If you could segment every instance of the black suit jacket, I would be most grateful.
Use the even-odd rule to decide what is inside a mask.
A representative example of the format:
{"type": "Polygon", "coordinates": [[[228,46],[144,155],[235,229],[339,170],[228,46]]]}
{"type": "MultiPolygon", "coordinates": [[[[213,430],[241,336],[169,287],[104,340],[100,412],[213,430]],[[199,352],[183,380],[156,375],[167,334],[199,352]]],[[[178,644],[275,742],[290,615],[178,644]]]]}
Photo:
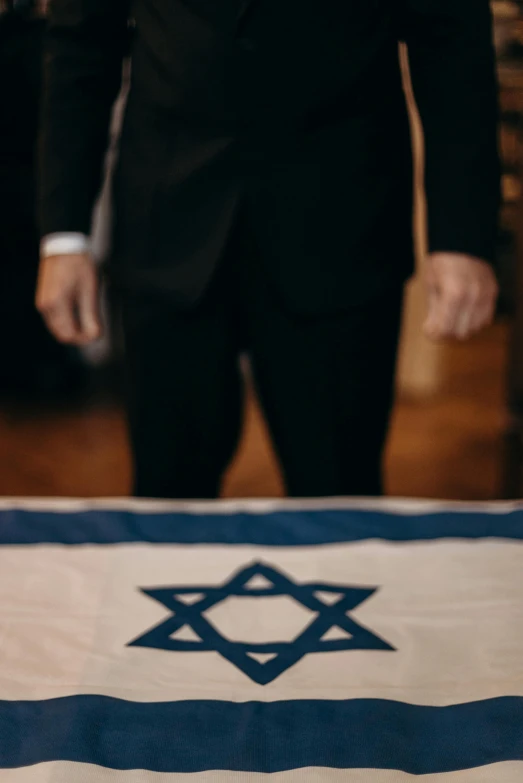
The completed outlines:
{"type": "Polygon", "coordinates": [[[412,159],[408,119],[398,59],[398,41],[407,41],[415,92],[425,129],[431,250],[461,251],[491,260],[494,253],[499,188],[496,85],[489,0],[135,0],[130,8],[127,0],[51,0],[46,62],[47,84],[43,120],[41,214],[43,234],[62,231],[89,231],[93,203],[99,187],[111,107],[121,84],[122,60],[131,48],[132,78],[114,184],[113,276],[125,287],[164,291],[186,305],[198,300],[220,258],[240,206],[248,216],[267,270],[290,306],[302,311],[330,311],[365,300],[412,273],[412,159]]]}

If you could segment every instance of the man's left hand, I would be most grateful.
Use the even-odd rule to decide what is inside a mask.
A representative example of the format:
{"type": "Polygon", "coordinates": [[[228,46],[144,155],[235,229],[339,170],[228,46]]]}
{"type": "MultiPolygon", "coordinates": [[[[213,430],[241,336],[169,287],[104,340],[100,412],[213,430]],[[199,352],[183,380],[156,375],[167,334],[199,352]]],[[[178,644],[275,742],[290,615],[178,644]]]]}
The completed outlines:
{"type": "Polygon", "coordinates": [[[430,254],[426,262],[426,279],[428,290],[429,309],[424,328],[425,333],[431,340],[456,339],[467,339],[491,323],[494,317],[499,290],[495,275],[490,265],[481,259],[463,254],[444,252],[430,254]]]}

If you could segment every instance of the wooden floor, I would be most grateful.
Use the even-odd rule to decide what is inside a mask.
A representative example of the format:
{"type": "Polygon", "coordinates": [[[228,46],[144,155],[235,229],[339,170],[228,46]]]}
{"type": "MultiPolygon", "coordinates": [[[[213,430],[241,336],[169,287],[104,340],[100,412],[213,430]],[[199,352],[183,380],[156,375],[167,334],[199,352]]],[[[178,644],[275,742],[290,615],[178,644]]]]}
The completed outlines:
{"type": "MultiPolygon", "coordinates": [[[[504,401],[506,346],[506,329],[499,325],[470,344],[450,346],[444,349],[444,374],[441,391],[431,399],[401,399],[396,406],[387,459],[388,493],[398,496],[472,500],[497,498],[500,492],[503,461],[503,438],[506,421],[504,401]]],[[[31,410],[21,407],[0,410],[0,496],[120,496],[128,493],[130,472],[123,417],[117,404],[94,402],[76,411],[31,410]]],[[[225,495],[239,497],[267,497],[281,494],[281,483],[259,411],[251,395],[246,413],[245,436],[238,456],[226,481],[225,495]]]]}

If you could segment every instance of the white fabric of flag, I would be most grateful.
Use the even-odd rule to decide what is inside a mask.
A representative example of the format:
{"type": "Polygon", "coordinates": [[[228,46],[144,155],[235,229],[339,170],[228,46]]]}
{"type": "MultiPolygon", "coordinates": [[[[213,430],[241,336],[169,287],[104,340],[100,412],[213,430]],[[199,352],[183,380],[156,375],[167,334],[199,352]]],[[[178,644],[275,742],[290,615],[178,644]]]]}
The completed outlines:
{"type": "Polygon", "coordinates": [[[433,783],[519,783],[523,778],[523,510],[516,506],[472,506],[387,502],[156,504],[133,502],[79,503],[3,503],[0,509],[0,783],[167,783],[173,781],[230,783],[340,781],[359,783],[405,783],[418,777],[433,783]]]}

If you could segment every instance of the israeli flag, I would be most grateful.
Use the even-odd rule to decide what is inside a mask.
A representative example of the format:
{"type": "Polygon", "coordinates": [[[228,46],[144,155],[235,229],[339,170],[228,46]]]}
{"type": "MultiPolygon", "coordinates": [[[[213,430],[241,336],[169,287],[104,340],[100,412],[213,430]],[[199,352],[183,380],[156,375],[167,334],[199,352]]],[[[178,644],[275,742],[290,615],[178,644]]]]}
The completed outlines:
{"type": "Polygon", "coordinates": [[[3,503],[0,509],[0,783],[389,783],[407,783],[418,777],[431,783],[521,783],[523,779],[523,510],[506,506],[479,507],[388,502],[234,503],[175,505],[117,501],[110,503],[3,503]]]}

